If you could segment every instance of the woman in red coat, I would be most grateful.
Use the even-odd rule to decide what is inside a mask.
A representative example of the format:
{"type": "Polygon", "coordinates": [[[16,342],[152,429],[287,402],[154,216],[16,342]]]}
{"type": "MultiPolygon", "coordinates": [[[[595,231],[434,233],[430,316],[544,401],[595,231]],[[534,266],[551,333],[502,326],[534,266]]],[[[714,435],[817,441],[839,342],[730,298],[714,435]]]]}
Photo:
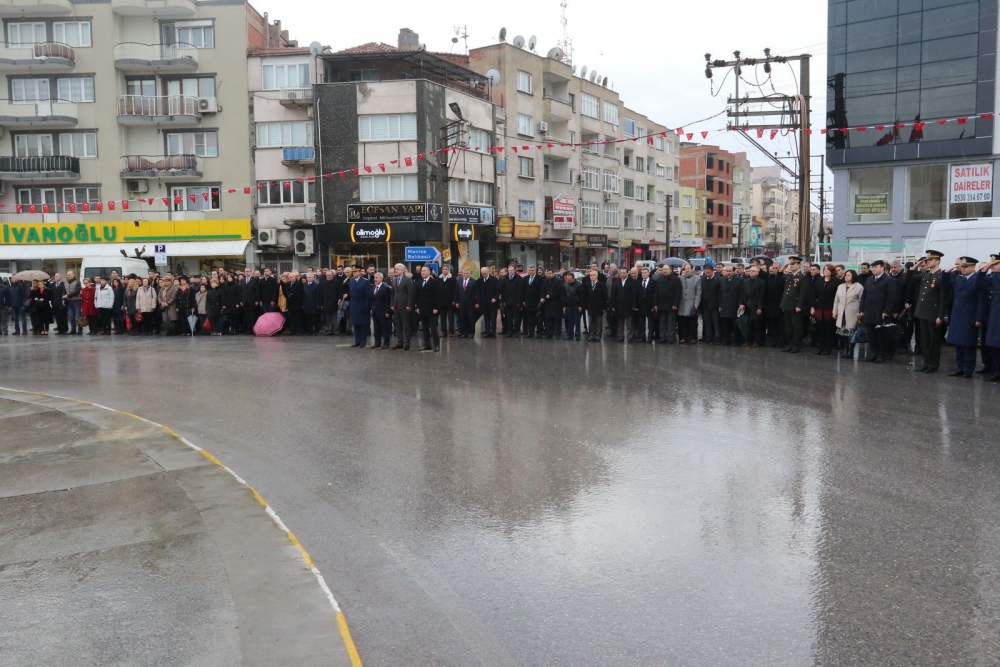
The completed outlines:
{"type": "Polygon", "coordinates": [[[95,294],[96,290],[94,285],[89,278],[84,278],[81,293],[82,302],[81,307],[81,315],[87,319],[90,330],[88,335],[94,335],[97,331],[98,326],[97,321],[97,311],[95,305],[95,294]]]}

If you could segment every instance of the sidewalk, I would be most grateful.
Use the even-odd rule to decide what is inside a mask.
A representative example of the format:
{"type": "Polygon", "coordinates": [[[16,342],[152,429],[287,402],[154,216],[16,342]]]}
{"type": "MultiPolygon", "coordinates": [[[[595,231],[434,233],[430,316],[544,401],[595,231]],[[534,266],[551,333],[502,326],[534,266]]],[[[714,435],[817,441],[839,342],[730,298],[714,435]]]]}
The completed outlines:
{"type": "Polygon", "coordinates": [[[353,665],[360,665],[342,618],[305,553],[268,513],[251,490],[223,468],[159,426],[125,414],[66,399],[0,390],[0,654],[3,665],[263,665],[353,665]]]}

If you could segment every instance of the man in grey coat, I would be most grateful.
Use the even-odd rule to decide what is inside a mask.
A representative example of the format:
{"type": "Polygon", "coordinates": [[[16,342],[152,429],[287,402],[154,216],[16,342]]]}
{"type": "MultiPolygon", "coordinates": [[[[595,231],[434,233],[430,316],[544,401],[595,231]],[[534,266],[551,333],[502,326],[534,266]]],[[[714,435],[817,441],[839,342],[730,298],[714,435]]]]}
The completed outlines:
{"type": "Polygon", "coordinates": [[[392,298],[393,316],[393,325],[395,330],[397,342],[394,349],[410,350],[411,333],[411,312],[413,307],[414,293],[414,285],[412,279],[406,276],[406,266],[398,262],[394,267],[394,276],[392,280],[393,294],[392,298]]]}
{"type": "Polygon", "coordinates": [[[691,264],[685,264],[680,279],[682,290],[681,304],[678,313],[679,341],[694,344],[698,341],[697,323],[698,319],[698,310],[701,304],[702,292],[702,278],[694,273],[691,264]]]}

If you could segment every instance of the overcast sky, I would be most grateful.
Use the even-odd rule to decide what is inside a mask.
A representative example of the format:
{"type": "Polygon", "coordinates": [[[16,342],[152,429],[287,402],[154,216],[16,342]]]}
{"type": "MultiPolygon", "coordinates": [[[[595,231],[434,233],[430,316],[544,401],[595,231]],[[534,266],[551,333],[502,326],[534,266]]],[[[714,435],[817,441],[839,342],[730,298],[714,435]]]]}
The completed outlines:
{"type": "MultiPolygon", "coordinates": [[[[718,89],[725,71],[716,70],[716,98],[704,73],[704,53],[713,53],[713,58],[730,59],[737,48],[746,56],[761,55],[764,47],[770,47],[773,54],[812,53],[812,121],[814,129],[825,126],[826,23],[827,3],[818,1],[770,0],[767,4],[717,0],[704,5],[649,1],[622,5],[567,0],[568,31],[574,47],[573,64],[597,70],[621,96],[627,105],[672,128],[683,125],[686,131],[711,130],[726,127],[724,115],[697,125],[692,122],[724,111],[726,96],[734,92],[733,75],[718,89]]],[[[429,50],[464,52],[464,41],[452,45],[456,26],[467,26],[469,49],[497,42],[500,27],[506,27],[509,41],[516,35],[537,36],[536,52],[543,55],[562,38],[560,0],[506,0],[501,3],[480,3],[467,0],[439,0],[429,3],[406,0],[383,0],[375,4],[346,1],[322,5],[307,0],[250,0],[255,7],[281,23],[302,46],[316,40],[337,50],[372,40],[395,44],[399,28],[407,27],[417,32],[429,50]]],[[[745,150],[754,165],[772,164],[760,152],[735,135],[725,134],[707,140],[733,151],[745,150]]],[[[794,93],[797,85],[788,66],[774,68],[772,82],[765,85],[766,92],[794,93]]],[[[784,158],[791,150],[789,137],[761,142],[784,158]]],[[[819,155],[825,147],[818,132],[813,141],[813,155],[819,155]]],[[[744,70],[744,78],[755,81],[752,71],[744,70]]]]}

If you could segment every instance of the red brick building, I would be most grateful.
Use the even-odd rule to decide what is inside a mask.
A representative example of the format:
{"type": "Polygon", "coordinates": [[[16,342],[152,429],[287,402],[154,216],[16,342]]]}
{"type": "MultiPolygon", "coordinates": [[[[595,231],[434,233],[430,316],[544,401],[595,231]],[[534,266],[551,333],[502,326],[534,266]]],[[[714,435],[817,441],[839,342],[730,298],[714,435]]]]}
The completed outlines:
{"type": "Polygon", "coordinates": [[[733,183],[735,155],[716,146],[689,144],[682,144],[680,154],[680,177],[681,185],[709,192],[704,217],[706,225],[705,242],[711,256],[716,259],[728,259],[731,255],[733,240],[733,183]]]}

